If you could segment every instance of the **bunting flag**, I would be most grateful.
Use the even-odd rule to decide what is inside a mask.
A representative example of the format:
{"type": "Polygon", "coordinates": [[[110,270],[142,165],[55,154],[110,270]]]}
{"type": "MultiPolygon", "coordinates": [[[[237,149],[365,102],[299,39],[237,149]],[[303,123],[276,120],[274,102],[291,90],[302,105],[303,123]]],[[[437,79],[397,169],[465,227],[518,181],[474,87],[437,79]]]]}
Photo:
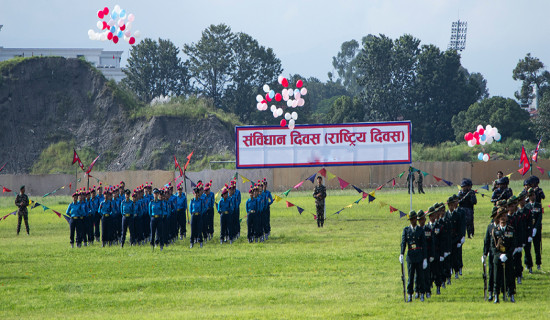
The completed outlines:
{"type": "Polygon", "coordinates": [[[349,183],[339,177],[338,178],[338,179],[341,189],[342,190],[348,186],[349,184],[349,183]]]}
{"type": "Polygon", "coordinates": [[[437,182],[440,182],[442,179],[434,175],[432,175],[437,182]]]}
{"type": "Polygon", "coordinates": [[[535,167],[542,173],[540,174],[544,174],[545,173],[544,169],[538,166],[535,167]]]}
{"type": "MultiPolygon", "coordinates": [[[[538,157],[539,149],[542,139],[543,138],[540,138],[538,143],[533,155],[532,158],[533,161],[538,162],[538,157]]],[[[544,173],[545,172],[541,173],[544,174],[544,173]]],[[[0,170],[1,172],[1,168],[0,170]]]]}
{"type": "Polygon", "coordinates": [[[184,170],[185,172],[190,162],[192,156],[194,152],[194,150],[186,157],[187,161],[184,167],[184,170]]]}
{"type": "Polygon", "coordinates": [[[385,184],[383,184],[381,185],[375,189],[379,191],[380,190],[384,187],[385,184]]]}
{"type": "Polygon", "coordinates": [[[328,182],[329,181],[336,177],[337,176],[333,174],[327,170],[326,172],[327,178],[328,182]]]}
{"type": "Polygon", "coordinates": [[[66,219],[67,223],[70,223],[70,217],[64,214],[63,213],[63,217],[66,219]]]}
{"type": "Polygon", "coordinates": [[[525,150],[524,146],[522,144],[522,149],[520,159],[520,166],[522,166],[523,164],[522,171],[518,170],[522,175],[522,176],[526,174],[529,170],[531,165],[525,150]]]}
{"type": "Polygon", "coordinates": [[[314,174],[306,179],[307,180],[311,181],[311,183],[314,183],[315,178],[317,174],[318,173],[314,173],[314,174]]]}
{"type": "Polygon", "coordinates": [[[286,201],[286,207],[289,208],[294,206],[296,206],[288,201],[286,201]]]}
{"type": "Polygon", "coordinates": [[[251,181],[251,180],[245,177],[241,174],[240,176],[242,180],[243,185],[244,184],[251,181]]]}
{"type": "Polygon", "coordinates": [[[44,211],[46,211],[50,209],[44,205],[41,205],[44,211]]]}
{"type": "Polygon", "coordinates": [[[327,172],[325,168],[322,168],[318,173],[324,177],[326,178],[327,172]]]}
{"type": "Polygon", "coordinates": [[[402,211],[399,211],[400,215],[400,218],[406,217],[408,215],[402,211]]]}
{"type": "Polygon", "coordinates": [[[359,204],[359,202],[364,198],[360,198],[353,203],[358,204],[359,204]]]}
{"type": "Polygon", "coordinates": [[[443,179],[441,180],[449,186],[452,186],[453,184],[453,182],[445,180],[446,179],[443,179]]]}
{"type": "Polygon", "coordinates": [[[426,172],[420,170],[425,178],[427,176],[430,174],[426,172]]]}
{"type": "Polygon", "coordinates": [[[287,197],[289,193],[292,189],[288,189],[288,190],[282,193],[285,197],[287,197]]]}
{"type": "Polygon", "coordinates": [[[193,188],[197,186],[196,185],[193,181],[189,179],[191,183],[191,187],[193,188]]]}
{"type": "Polygon", "coordinates": [[[509,178],[507,179],[511,179],[511,175],[512,176],[514,172],[511,173],[505,176],[509,178]]]}
{"type": "Polygon", "coordinates": [[[392,181],[392,187],[395,187],[396,183],[395,178],[393,178],[392,181]]]}
{"type": "Polygon", "coordinates": [[[281,201],[283,199],[277,195],[274,195],[274,201],[277,202],[281,201]]]}
{"type": "Polygon", "coordinates": [[[350,205],[345,206],[345,208],[352,208],[353,204],[348,204],[350,205]]]}
{"type": "Polygon", "coordinates": [[[390,205],[389,207],[390,211],[390,213],[392,213],[396,211],[397,211],[399,210],[395,208],[390,205]]]}
{"type": "Polygon", "coordinates": [[[364,192],[362,194],[362,198],[365,199],[368,195],[368,193],[364,192]]]}
{"type": "Polygon", "coordinates": [[[345,209],[342,209],[338,211],[333,214],[341,214],[339,213],[345,209]]]}
{"type": "Polygon", "coordinates": [[[351,186],[359,193],[363,193],[363,190],[362,190],[354,185],[351,186]]]}
{"type": "Polygon", "coordinates": [[[40,203],[36,202],[35,203],[31,208],[31,210],[41,205],[40,203]]]}
{"type": "Polygon", "coordinates": [[[298,206],[296,206],[297,209],[300,215],[301,215],[304,210],[304,209],[298,206]]]}
{"type": "Polygon", "coordinates": [[[368,197],[368,201],[369,203],[375,200],[375,197],[369,194],[368,197]]]}
{"type": "Polygon", "coordinates": [[[75,164],[77,161],[79,166],[83,171],[85,171],[84,166],[79,157],[78,154],[77,154],[75,149],[72,150],[74,151],[72,164],[75,164]]]}
{"type": "Polygon", "coordinates": [[[3,193],[7,192],[11,192],[13,191],[3,186],[2,189],[3,187],[3,193]]]}
{"type": "Polygon", "coordinates": [[[397,176],[400,178],[404,175],[406,171],[404,171],[397,176]]]}
{"type": "Polygon", "coordinates": [[[183,174],[183,170],[177,160],[176,156],[174,154],[175,169],[179,169],[180,175],[180,177],[183,176],[184,172],[183,174]]]}
{"type": "Polygon", "coordinates": [[[0,172],[3,170],[7,163],[7,162],[0,168],[0,172]]]}
{"type": "Polygon", "coordinates": [[[86,174],[89,175],[89,174],[92,170],[93,167],[100,156],[99,154],[92,162],[86,171],[86,174]]]}
{"type": "Polygon", "coordinates": [[[317,220],[317,215],[315,214],[313,214],[314,220],[317,220]]]}
{"type": "Polygon", "coordinates": [[[56,211],[52,209],[53,212],[60,218],[61,218],[61,213],[56,211]]]}
{"type": "Polygon", "coordinates": [[[375,195],[375,191],[373,191],[368,194],[374,197],[375,195]]]}
{"type": "Polygon", "coordinates": [[[292,188],[297,189],[303,184],[305,180],[300,182],[292,188]]]}
{"type": "Polygon", "coordinates": [[[13,211],[15,212],[12,212],[6,215],[1,218],[0,219],[0,220],[4,220],[11,215],[15,215],[17,211],[13,211]]]}
{"type": "Polygon", "coordinates": [[[483,189],[487,190],[488,192],[489,188],[489,186],[487,183],[487,185],[480,187],[483,189]]]}

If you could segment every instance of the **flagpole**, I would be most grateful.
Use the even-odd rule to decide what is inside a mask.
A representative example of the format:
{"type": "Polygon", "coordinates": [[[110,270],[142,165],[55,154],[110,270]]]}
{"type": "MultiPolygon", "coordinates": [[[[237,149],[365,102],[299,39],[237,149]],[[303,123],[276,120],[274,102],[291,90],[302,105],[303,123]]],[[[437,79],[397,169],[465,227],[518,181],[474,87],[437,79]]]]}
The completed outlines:
{"type": "Polygon", "coordinates": [[[413,183],[411,173],[411,168],[413,167],[409,167],[409,186],[410,202],[410,211],[414,210],[413,209],[412,200],[412,189],[413,183]]]}

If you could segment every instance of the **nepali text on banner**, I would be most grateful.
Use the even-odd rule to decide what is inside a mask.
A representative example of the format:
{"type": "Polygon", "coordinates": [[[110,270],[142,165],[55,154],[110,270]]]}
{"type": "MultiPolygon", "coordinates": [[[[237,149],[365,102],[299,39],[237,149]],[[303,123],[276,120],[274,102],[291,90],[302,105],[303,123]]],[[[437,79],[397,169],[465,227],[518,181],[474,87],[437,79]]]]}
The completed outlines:
{"type": "Polygon", "coordinates": [[[280,167],[315,166],[377,165],[386,164],[411,164],[411,122],[407,121],[397,122],[360,123],[325,125],[298,125],[291,131],[287,127],[271,126],[236,126],[236,161],[238,169],[253,168],[280,167]]]}

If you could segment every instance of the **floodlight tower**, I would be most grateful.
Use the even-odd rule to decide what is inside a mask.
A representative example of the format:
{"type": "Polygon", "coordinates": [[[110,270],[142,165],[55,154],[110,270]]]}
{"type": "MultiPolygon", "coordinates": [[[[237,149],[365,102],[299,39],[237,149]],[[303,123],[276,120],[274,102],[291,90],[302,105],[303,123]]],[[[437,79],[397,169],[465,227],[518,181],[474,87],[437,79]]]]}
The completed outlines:
{"type": "Polygon", "coordinates": [[[455,51],[461,51],[465,49],[467,30],[467,22],[462,21],[458,20],[458,21],[452,23],[451,35],[450,42],[447,49],[457,50],[455,51]]]}

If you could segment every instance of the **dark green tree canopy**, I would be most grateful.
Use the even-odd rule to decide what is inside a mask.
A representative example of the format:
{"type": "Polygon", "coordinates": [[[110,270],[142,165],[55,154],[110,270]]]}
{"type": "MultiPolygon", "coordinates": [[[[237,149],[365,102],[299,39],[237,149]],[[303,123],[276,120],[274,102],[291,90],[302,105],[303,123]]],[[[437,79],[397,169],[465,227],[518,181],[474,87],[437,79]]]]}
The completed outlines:
{"type": "Polygon", "coordinates": [[[515,80],[522,81],[522,83],[520,91],[515,92],[515,96],[523,105],[527,105],[531,104],[537,93],[541,95],[541,89],[548,86],[550,78],[550,73],[544,69],[544,65],[537,57],[532,57],[529,52],[524,59],[519,60],[513,71],[513,79],[515,80]]]}

